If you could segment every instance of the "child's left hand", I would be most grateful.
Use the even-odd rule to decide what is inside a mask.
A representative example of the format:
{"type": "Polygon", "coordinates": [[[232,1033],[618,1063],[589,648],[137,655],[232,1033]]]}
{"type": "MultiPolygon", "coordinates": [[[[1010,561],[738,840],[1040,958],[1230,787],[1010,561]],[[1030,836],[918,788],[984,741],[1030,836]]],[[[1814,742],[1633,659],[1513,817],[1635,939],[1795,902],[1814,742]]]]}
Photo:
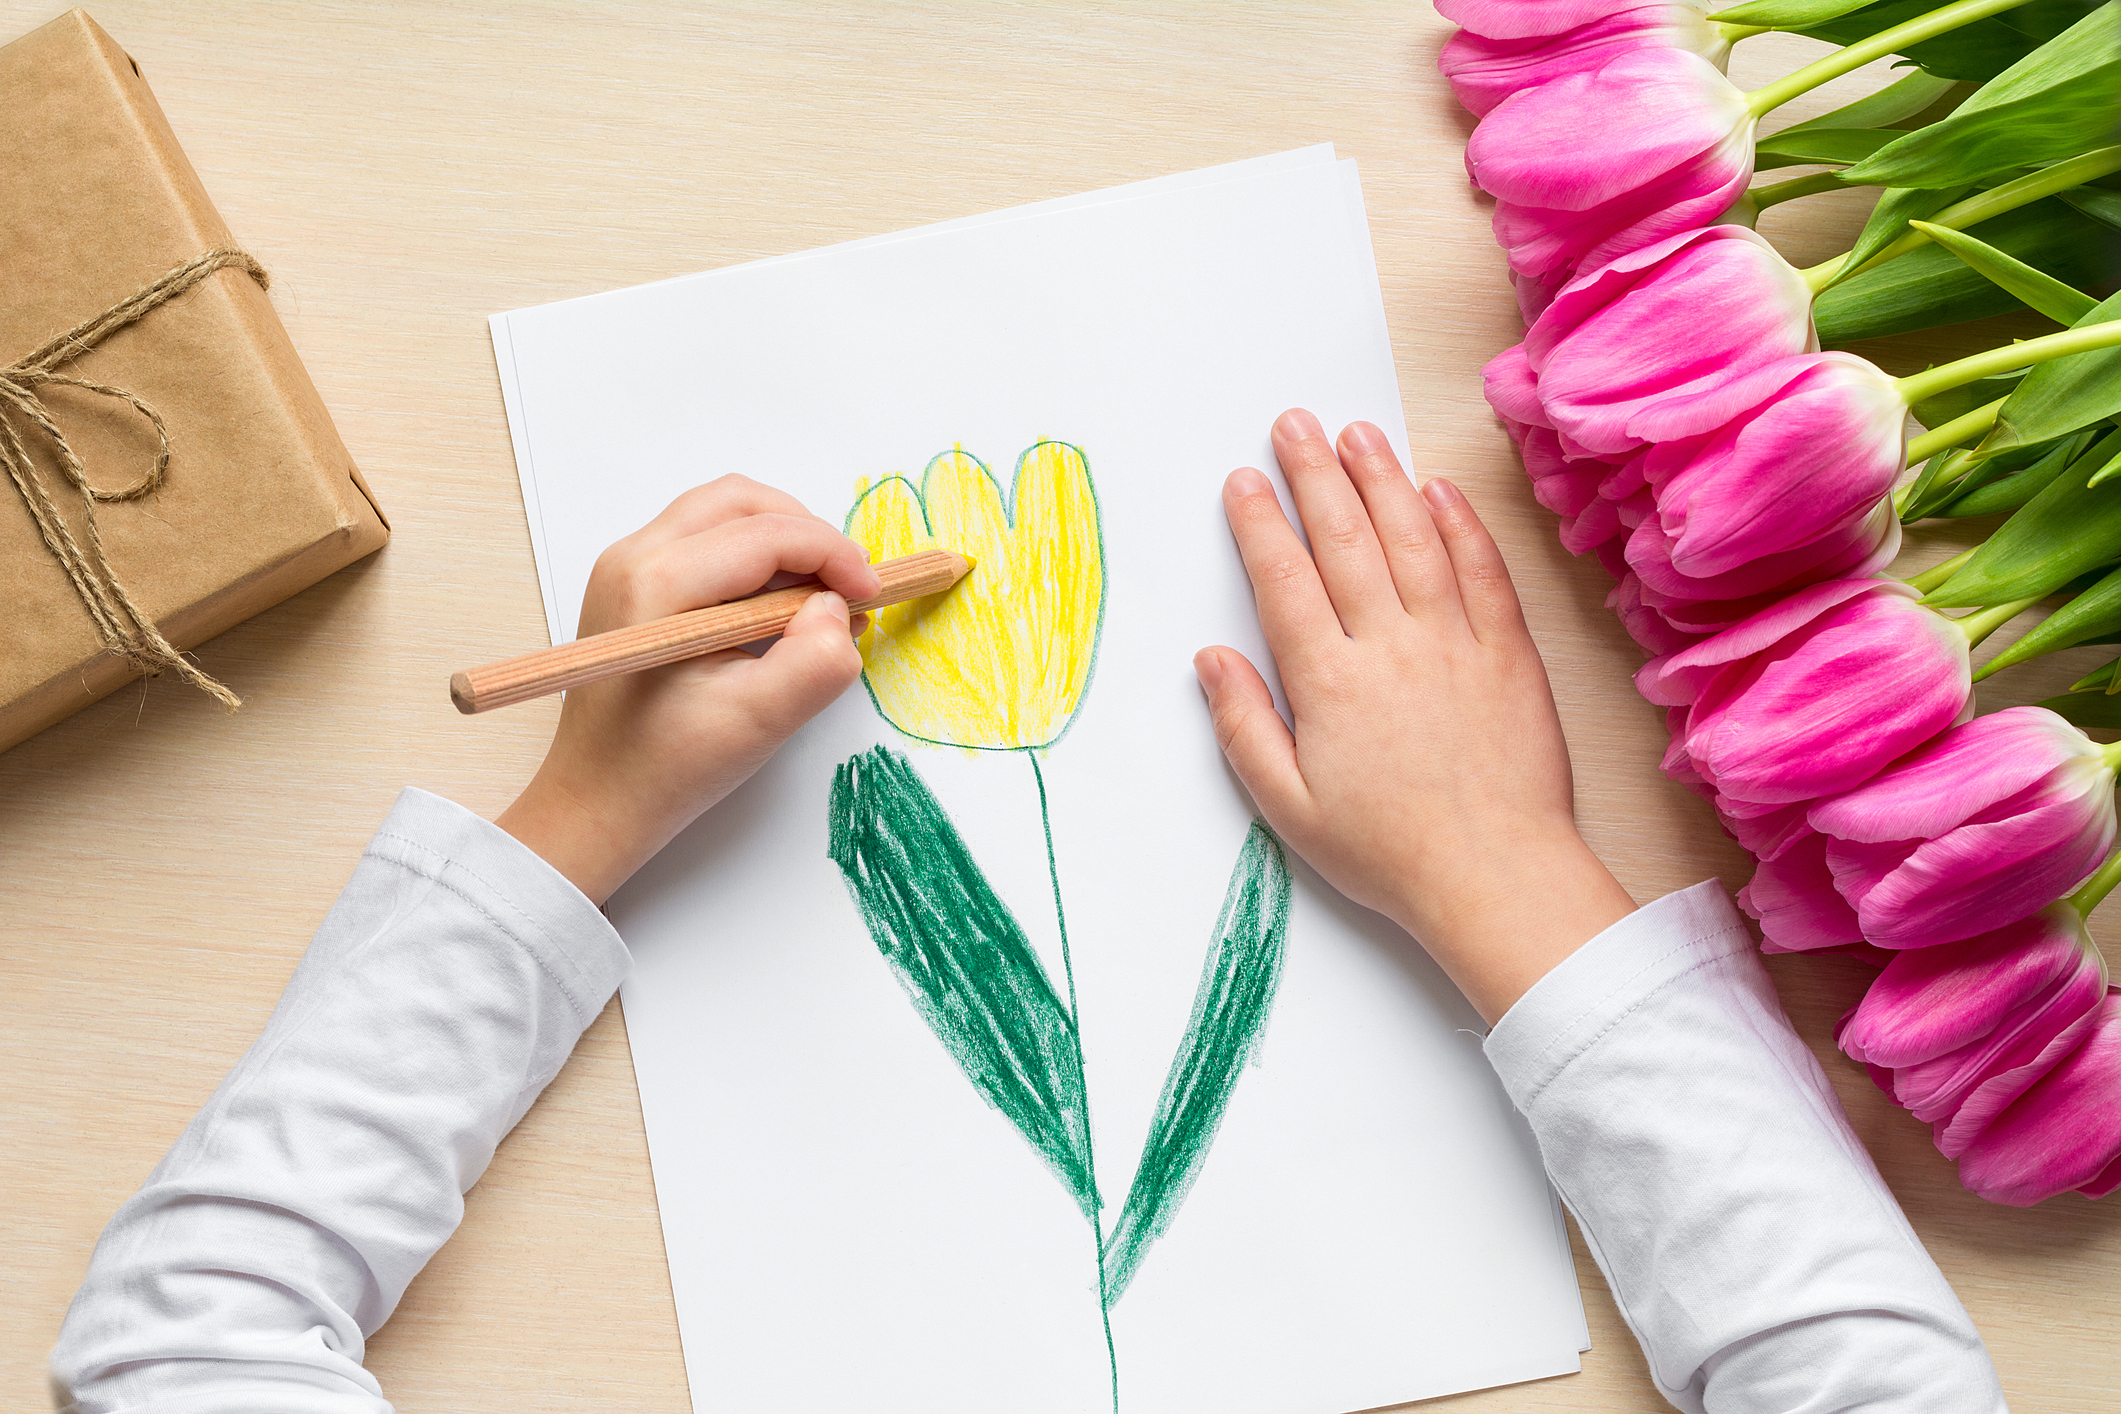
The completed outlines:
{"type": "Polygon", "coordinates": [[[533,781],[496,823],[543,857],[599,905],[679,831],[749,777],[784,741],[858,679],[863,664],[851,638],[848,601],[876,593],[880,584],[862,548],[787,494],[731,474],[684,493],[647,526],[612,545],[598,560],[587,587],[578,631],[583,636],[743,597],[764,588],[775,574],[817,577],[829,587],[806,603],[779,641],[759,657],[731,649],[569,690],[552,746],[533,781]]]}

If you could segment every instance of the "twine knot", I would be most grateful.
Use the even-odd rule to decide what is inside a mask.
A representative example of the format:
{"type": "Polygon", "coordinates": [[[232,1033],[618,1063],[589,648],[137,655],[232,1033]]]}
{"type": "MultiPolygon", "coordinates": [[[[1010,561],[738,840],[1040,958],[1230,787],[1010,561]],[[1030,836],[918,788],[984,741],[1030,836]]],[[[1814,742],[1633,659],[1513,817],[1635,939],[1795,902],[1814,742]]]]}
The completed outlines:
{"type": "Polygon", "coordinates": [[[217,248],[185,262],[104,312],[52,339],[12,365],[0,369],[0,463],[24,501],[46,546],[62,566],[107,647],[147,676],[171,669],[232,711],[241,705],[237,695],[199,669],[174,648],[127,594],[105,554],[96,517],[96,503],[134,501],[150,495],[161,485],[170,459],[170,442],[163,417],[151,405],[127,390],[55,372],[57,368],[91,351],[107,337],[178,297],[223,268],[241,268],[263,287],[270,285],[266,270],[240,249],[217,248]],[[40,387],[68,386],[127,403],[153,426],[159,442],[150,469],[133,483],[111,491],[97,487],[41,401],[40,387]],[[82,538],[78,541],[60,513],[8,412],[17,414],[46,438],[63,475],[82,500],[82,538]]]}

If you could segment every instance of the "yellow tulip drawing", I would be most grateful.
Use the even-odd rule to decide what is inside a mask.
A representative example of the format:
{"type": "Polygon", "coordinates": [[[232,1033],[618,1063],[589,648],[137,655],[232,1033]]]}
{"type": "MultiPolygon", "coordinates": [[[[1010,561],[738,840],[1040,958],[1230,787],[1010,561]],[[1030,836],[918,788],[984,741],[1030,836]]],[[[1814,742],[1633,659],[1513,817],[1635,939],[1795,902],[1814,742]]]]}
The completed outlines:
{"type": "Polygon", "coordinates": [[[876,611],[860,640],[865,681],[880,713],[898,730],[919,740],[980,750],[1034,751],[1050,746],[1067,730],[1088,689],[1097,653],[1104,596],[1104,561],[1098,507],[1086,457],[1076,446],[1044,439],[1022,453],[1006,491],[985,463],[957,447],[930,460],[917,485],[903,475],[861,480],[844,529],[877,560],[937,547],[972,557],[976,569],[949,592],[876,611]]]}

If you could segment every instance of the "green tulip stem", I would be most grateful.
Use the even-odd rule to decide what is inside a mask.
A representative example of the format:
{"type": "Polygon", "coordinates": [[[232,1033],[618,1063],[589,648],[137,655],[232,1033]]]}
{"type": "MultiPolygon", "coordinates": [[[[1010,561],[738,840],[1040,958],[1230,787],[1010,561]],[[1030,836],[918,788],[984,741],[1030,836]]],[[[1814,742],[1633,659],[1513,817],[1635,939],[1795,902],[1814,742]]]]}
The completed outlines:
{"type": "MultiPolygon", "coordinates": [[[[1952,621],[1967,635],[1970,647],[1977,647],[1990,635],[2021,612],[2039,602],[2045,595],[2036,595],[2025,599],[2008,602],[1984,609],[1952,621]]],[[[1988,672],[1985,667],[1974,674],[1974,681],[1980,681],[1988,672]]]]}
{"type": "Polygon", "coordinates": [[[1879,32],[1835,52],[1748,95],[1748,107],[1756,119],[1796,97],[1846,73],[1919,42],[2023,4],[2029,0],[1960,0],[1954,3],[1879,32]]]}
{"type": "Polygon", "coordinates": [[[1908,578],[1905,582],[1922,594],[1926,594],[1942,585],[1978,552],[1978,545],[1908,578]]]}
{"type": "Polygon", "coordinates": [[[1745,193],[1756,211],[1763,211],[1786,201],[1824,192],[1847,189],[1848,185],[1840,180],[1838,172],[1829,171],[1753,188],[1745,193]]]}
{"type": "Polygon", "coordinates": [[[1712,21],[1712,25],[1721,35],[1727,44],[1734,44],[1741,40],[1772,31],[1773,26],[1754,26],[1716,21],[1712,21]]]}
{"type": "MultiPolygon", "coordinates": [[[[2121,144],[2097,149],[2034,171],[1953,204],[1926,220],[1931,225],[1957,231],[2060,192],[2121,170],[2121,144]]],[[[1869,258],[1853,274],[1864,272],[1930,242],[1930,236],[1911,229],[1869,258]]],[[[1799,272],[1815,295],[1837,279],[1848,257],[1846,253],[1799,272]]],[[[1799,178],[1751,193],[1756,204],[1765,207],[1759,195],[1819,178],[1799,178]]],[[[1791,197],[1810,193],[1794,190],[1791,197]]]]}
{"type": "MultiPolygon", "coordinates": [[[[2083,916],[2088,917],[2093,910],[2121,881],[2121,848],[2109,855],[2096,873],[2075,893],[2065,900],[2083,916]]],[[[2106,751],[2109,767],[2115,764],[2115,747],[2107,747],[2106,751]]]]}
{"type": "Polygon", "coordinates": [[[2121,319],[2070,328],[2056,333],[1995,348],[1896,380],[1901,396],[1911,405],[1967,383],[2076,354],[2121,345],[2121,319]]]}
{"type": "Polygon", "coordinates": [[[1920,464],[1944,449],[1957,446],[1969,439],[1986,434],[1995,424],[2007,397],[1998,399],[1928,431],[1908,443],[1908,464],[1920,464]]]}

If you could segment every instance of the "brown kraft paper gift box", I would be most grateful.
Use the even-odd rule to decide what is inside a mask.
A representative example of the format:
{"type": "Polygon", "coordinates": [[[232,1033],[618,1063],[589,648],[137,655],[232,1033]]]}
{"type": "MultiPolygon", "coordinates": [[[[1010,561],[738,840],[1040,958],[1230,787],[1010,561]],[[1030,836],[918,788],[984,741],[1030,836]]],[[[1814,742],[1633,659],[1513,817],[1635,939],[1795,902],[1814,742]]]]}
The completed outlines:
{"type": "MultiPolygon", "coordinates": [[[[123,390],[153,407],[165,420],[171,453],[162,482],[137,500],[98,502],[94,516],[112,579],[176,649],[192,647],[383,546],[389,531],[260,284],[242,267],[223,268],[48,372],[123,390]]],[[[84,11],[75,10],[0,49],[0,384],[25,356],[207,252],[236,247],[135,64],[84,11]]],[[[136,678],[140,666],[108,645],[74,580],[38,525],[28,493],[0,474],[0,751],[136,678]]],[[[151,422],[121,398],[18,376],[74,449],[92,486],[109,491],[135,484],[152,470],[159,439],[151,422]]],[[[90,547],[82,496],[68,479],[57,450],[16,400],[0,409],[48,499],[83,552],[90,547]]]]}

